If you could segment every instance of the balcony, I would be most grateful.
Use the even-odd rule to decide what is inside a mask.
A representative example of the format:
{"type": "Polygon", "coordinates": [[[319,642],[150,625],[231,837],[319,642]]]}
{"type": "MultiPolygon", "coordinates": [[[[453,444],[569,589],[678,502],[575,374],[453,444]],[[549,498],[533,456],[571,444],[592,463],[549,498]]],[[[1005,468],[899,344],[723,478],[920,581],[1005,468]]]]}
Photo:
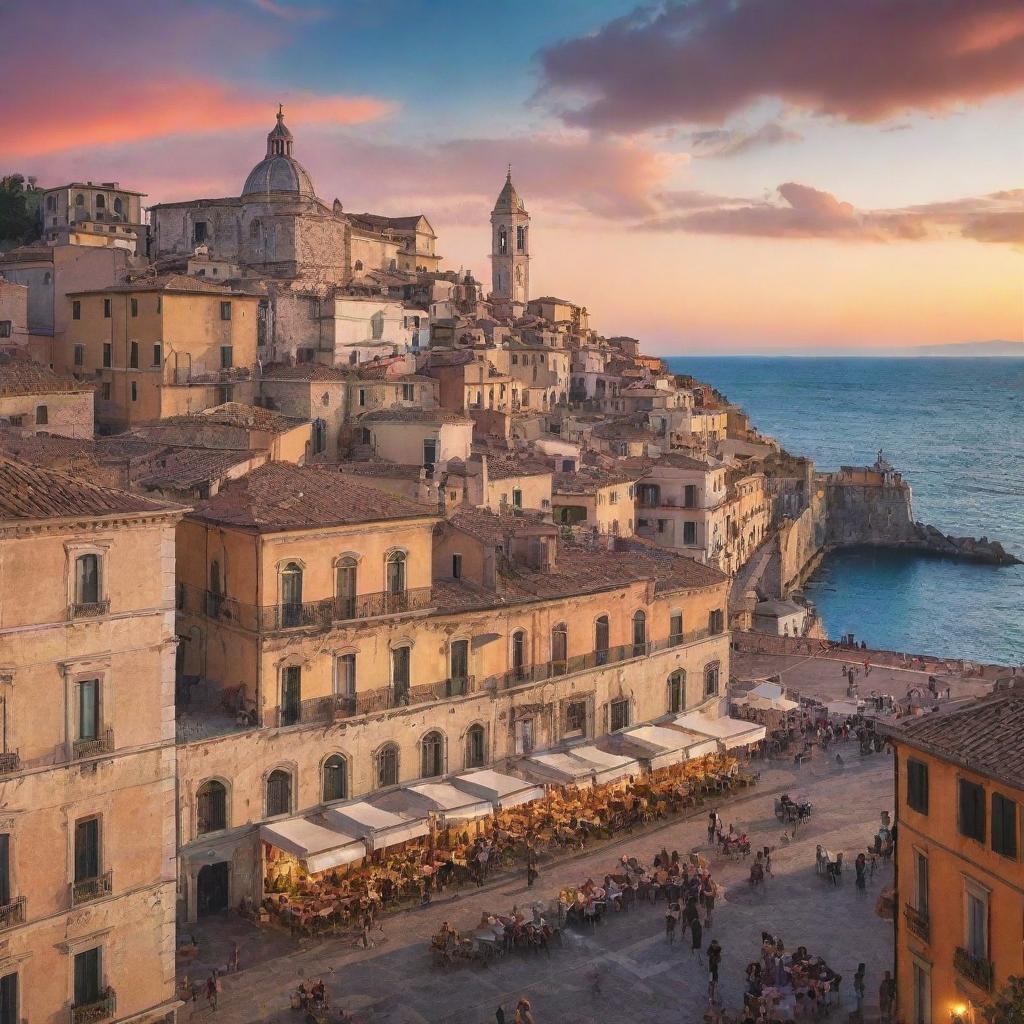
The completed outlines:
{"type": "Polygon", "coordinates": [[[16,772],[20,769],[20,760],[18,751],[4,751],[0,753],[0,775],[16,772]]]}
{"type": "Polygon", "coordinates": [[[959,974],[972,984],[985,991],[991,991],[994,974],[994,968],[992,962],[982,957],[975,956],[962,947],[956,947],[954,954],[954,967],[959,974]]]}
{"type": "Polygon", "coordinates": [[[110,753],[114,750],[114,739],[112,729],[105,729],[94,738],[85,738],[74,741],[72,747],[73,759],[80,759],[110,753]]]}
{"type": "Polygon", "coordinates": [[[70,888],[71,906],[77,906],[109,896],[112,891],[112,869],[103,874],[71,883],[70,888]]]}
{"type": "Polygon", "coordinates": [[[5,930],[26,923],[26,897],[22,896],[0,906],[0,930],[5,930]]]}
{"type": "Polygon", "coordinates": [[[99,601],[80,603],[72,603],[69,607],[68,614],[69,620],[99,617],[108,614],[110,605],[109,599],[104,599],[99,601]]]}
{"type": "Polygon", "coordinates": [[[328,626],[340,622],[413,612],[430,608],[432,593],[430,586],[397,592],[381,592],[351,597],[333,597],[318,601],[295,604],[284,604],[260,608],[260,629],[270,631],[311,626],[318,627],[328,626]]]}
{"type": "Polygon", "coordinates": [[[113,1017],[116,1011],[116,1000],[114,990],[108,987],[98,1000],[73,1006],[70,1011],[70,1024],[95,1024],[113,1017]]]}
{"type": "Polygon", "coordinates": [[[925,942],[930,942],[930,922],[927,913],[923,913],[918,909],[907,904],[904,909],[905,918],[908,930],[913,934],[925,942]]]}

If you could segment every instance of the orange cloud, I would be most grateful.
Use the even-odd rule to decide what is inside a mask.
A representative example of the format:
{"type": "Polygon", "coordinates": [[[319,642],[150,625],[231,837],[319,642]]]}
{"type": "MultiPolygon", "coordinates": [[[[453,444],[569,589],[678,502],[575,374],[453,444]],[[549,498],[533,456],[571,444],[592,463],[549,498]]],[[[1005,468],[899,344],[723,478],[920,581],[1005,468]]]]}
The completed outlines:
{"type": "Polygon", "coordinates": [[[88,146],[120,145],[176,135],[200,135],[272,127],[278,100],[286,101],[289,125],[341,126],[358,124],[382,118],[392,111],[394,105],[374,97],[348,96],[323,96],[283,91],[280,96],[244,93],[217,80],[203,80],[126,82],[92,78],[87,86],[88,104],[52,104],[48,93],[9,108],[6,115],[7,155],[15,157],[40,156],[88,146]]]}

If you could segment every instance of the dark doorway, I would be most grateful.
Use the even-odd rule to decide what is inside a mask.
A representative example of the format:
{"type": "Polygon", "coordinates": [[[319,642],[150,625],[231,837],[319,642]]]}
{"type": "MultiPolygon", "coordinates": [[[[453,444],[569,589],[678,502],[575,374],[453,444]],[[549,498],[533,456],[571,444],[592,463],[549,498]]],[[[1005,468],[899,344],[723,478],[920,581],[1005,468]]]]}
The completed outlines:
{"type": "Polygon", "coordinates": [[[199,872],[197,882],[197,912],[199,917],[219,912],[227,909],[229,904],[228,894],[229,884],[229,866],[227,862],[218,862],[214,864],[204,866],[199,872]]]}
{"type": "Polygon", "coordinates": [[[18,975],[10,974],[0,978],[0,1024],[17,1024],[18,1018],[18,975]]]}

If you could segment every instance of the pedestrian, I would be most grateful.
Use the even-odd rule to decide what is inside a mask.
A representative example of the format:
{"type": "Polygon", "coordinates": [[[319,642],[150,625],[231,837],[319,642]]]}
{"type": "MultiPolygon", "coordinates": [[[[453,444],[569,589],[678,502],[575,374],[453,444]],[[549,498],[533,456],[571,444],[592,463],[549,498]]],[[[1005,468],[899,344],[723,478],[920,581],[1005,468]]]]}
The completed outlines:
{"type": "Polygon", "coordinates": [[[239,944],[235,941],[228,965],[228,971],[232,973],[237,973],[240,968],[240,949],[239,944]]]}
{"type": "Polygon", "coordinates": [[[722,949],[716,937],[711,942],[707,950],[709,974],[709,1001],[712,1005],[716,1002],[718,990],[719,972],[722,954],[722,949]]]}
{"type": "Polygon", "coordinates": [[[366,914],[363,919],[361,941],[364,949],[375,948],[375,942],[370,936],[370,929],[373,922],[372,915],[366,914]]]}
{"type": "Polygon", "coordinates": [[[891,1014],[895,992],[895,982],[890,973],[887,969],[879,987],[879,1006],[880,1020],[888,1023],[891,1019],[891,1014]]]}
{"type": "Polygon", "coordinates": [[[857,1003],[857,1011],[860,1015],[863,1010],[863,1004],[865,996],[865,985],[866,965],[863,963],[859,963],[853,979],[853,987],[857,1003]]]}
{"type": "Polygon", "coordinates": [[[708,819],[707,836],[708,834],[708,845],[714,846],[717,821],[717,814],[715,809],[712,809],[709,814],[708,819]]]}
{"type": "Polygon", "coordinates": [[[670,903],[665,914],[665,927],[667,940],[670,945],[674,943],[676,935],[676,931],[679,919],[679,907],[677,903],[670,903]]]}
{"type": "Polygon", "coordinates": [[[218,986],[215,973],[212,972],[206,984],[206,995],[211,1011],[215,1012],[218,1007],[218,986]]]}
{"type": "Polygon", "coordinates": [[[524,997],[518,1001],[512,1024],[534,1024],[534,1019],[532,1015],[531,1006],[529,1000],[524,997]]]}
{"type": "Polygon", "coordinates": [[[535,881],[538,876],[538,872],[533,864],[528,862],[527,867],[527,881],[528,887],[532,887],[535,881]]]}
{"type": "Polygon", "coordinates": [[[695,955],[699,963],[703,965],[702,944],[702,938],[703,932],[699,917],[694,917],[690,924],[692,941],[691,946],[691,958],[695,955]]]}
{"type": "Polygon", "coordinates": [[[506,1024],[506,1020],[503,1008],[499,1005],[495,1013],[496,1020],[496,1024],[506,1024]]]}
{"type": "Polygon", "coordinates": [[[700,899],[705,911],[704,927],[710,930],[712,922],[716,893],[716,885],[709,874],[704,880],[701,887],[700,899]]]}
{"type": "Polygon", "coordinates": [[[855,860],[856,888],[861,891],[866,891],[866,871],[867,863],[865,854],[861,851],[855,860]]]}

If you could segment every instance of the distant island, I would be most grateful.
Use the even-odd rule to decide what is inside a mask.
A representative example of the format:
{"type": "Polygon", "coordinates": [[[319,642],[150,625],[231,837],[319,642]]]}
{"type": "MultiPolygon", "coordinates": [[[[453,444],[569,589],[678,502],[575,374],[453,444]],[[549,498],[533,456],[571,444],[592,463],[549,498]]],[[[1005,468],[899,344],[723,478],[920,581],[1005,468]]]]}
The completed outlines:
{"type": "Polygon", "coordinates": [[[905,356],[992,357],[1024,357],[1024,342],[997,340],[979,341],[918,346],[892,350],[891,354],[905,356]]]}

